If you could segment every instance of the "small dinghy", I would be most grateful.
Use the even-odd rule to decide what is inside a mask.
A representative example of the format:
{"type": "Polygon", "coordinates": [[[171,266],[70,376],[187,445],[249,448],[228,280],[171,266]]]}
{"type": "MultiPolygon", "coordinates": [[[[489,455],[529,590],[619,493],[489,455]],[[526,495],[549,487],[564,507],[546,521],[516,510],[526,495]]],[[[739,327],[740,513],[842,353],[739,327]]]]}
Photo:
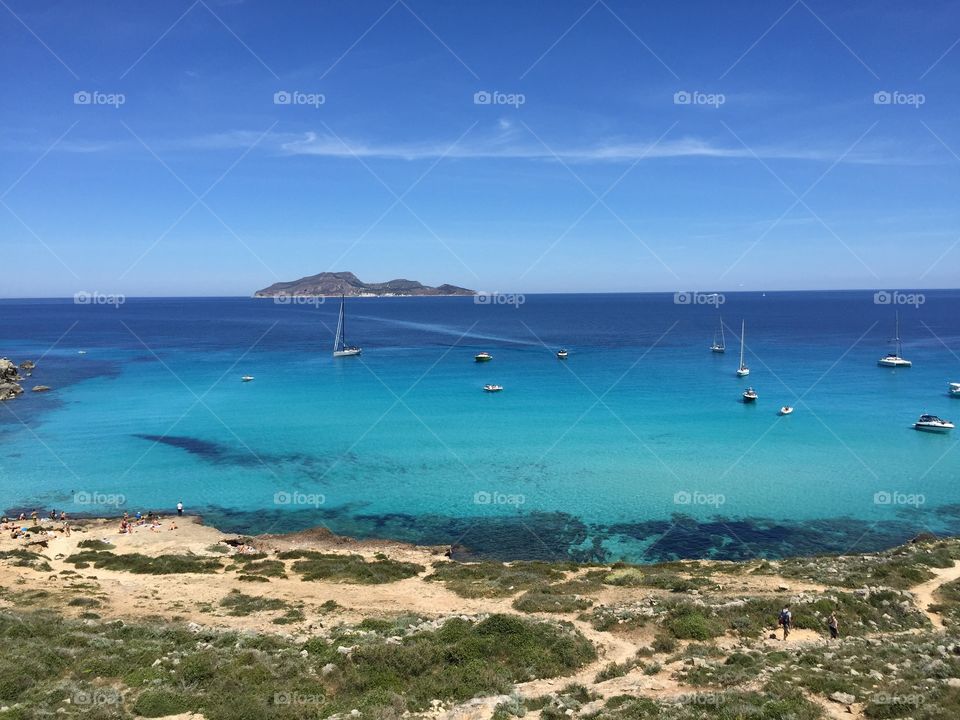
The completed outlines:
{"type": "Polygon", "coordinates": [[[794,412],[794,408],[790,406],[782,406],[779,412],[779,415],[784,416],[792,414],[794,412]]]}

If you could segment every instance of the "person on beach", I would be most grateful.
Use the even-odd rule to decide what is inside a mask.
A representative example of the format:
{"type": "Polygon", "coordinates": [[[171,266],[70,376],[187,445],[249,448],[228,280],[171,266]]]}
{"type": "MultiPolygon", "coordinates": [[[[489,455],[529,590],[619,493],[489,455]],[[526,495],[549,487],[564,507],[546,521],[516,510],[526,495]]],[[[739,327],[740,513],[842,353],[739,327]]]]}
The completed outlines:
{"type": "Polygon", "coordinates": [[[176,507],[178,516],[182,516],[183,514],[183,505],[182,501],[178,501],[177,505],[176,507]]]}
{"type": "Polygon", "coordinates": [[[839,638],[839,625],[838,620],[836,614],[836,610],[829,615],[828,621],[828,625],[830,632],[830,637],[835,640],[839,638]]]}
{"type": "Polygon", "coordinates": [[[778,624],[783,628],[783,640],[786,641],[789,635],[792,623],[792,615],[789,605],[785,605],[783,609],[780,612],[778,620],[778,624]]]}
{"type": "Polygon", "coordinates": [[[62,526],[62,530],[64,534],[64,536],[68,537],[72,534],[71,533],[69,522],[65,521],[64,521],[62,526]]]}

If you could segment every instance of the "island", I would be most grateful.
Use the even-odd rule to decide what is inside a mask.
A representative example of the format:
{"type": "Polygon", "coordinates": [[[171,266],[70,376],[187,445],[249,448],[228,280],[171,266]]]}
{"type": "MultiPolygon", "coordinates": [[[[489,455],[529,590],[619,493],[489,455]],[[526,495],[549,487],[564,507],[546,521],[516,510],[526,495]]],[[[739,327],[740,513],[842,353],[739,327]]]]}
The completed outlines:
{"type": "Polygon", "coordinates": [[[400,296],[472,296],[478,294],[473,290],[448,284],[443,284],[437,287],[427,286],[417,281],[398,279],[380,283],[365,283],[351,272],[323,272],[315,275],[308,276],[292,281],[275,283],[254,293],[254,297],[319,296],[379,297],[400,296]]]}

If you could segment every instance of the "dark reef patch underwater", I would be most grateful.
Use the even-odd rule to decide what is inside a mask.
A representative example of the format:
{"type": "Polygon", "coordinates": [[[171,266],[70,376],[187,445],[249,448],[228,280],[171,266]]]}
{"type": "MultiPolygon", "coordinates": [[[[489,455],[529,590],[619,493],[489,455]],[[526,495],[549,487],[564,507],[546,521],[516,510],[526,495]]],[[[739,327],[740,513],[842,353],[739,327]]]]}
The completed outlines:
{"type": "Polygon", "coordinates": [[[652,563],[685,559],[744,560],[755,558],[776,559],[795,556],[876,552],[902,544],[921,534],[960,535],[960,505],[940,507],[932,511],[903,513],[899,519],[873,522],[848,518],[790,522],[761,518],[714,518],[704,522],[680,513],[666,519],[603,526],[589,525],[570,513],[533,513],[503,517],[453,517],[440,515],[364,514],[357,507],[349,508],[291,511],[269,510],[253,512],[214,507],[204,510],[204,520],[226,531],[251,534],[293,532],[321,526],[336,534],[363,539],[389,539],[424,545],[453,546],[454,558],[465,561],[478,559],[595,562],[627,561],[652,563]]]}

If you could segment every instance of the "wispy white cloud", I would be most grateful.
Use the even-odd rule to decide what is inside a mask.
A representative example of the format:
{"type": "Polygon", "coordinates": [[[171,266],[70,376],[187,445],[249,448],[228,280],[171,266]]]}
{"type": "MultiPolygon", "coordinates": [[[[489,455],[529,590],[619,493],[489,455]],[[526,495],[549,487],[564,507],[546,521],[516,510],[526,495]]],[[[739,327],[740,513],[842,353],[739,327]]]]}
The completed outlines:
{"type": "MultiPolygon", "coordinates": [[[[546,147],[510,122],[498,123],[498,131],[488,136],[463,139],[451,147],[452,141],[383,142],[339,136],[321,132],[284,133],[238,130],[179,138],[144,139],[158,153],[218,151],[248,148],[259,140],[258,151],[286,157],[303,156],[321,158],[354,158],[407,161],[449,159],[490,159],[544,161],[560,161],[572,163],[611,163],[672,158],[697,158],[726,160],[789,160],[834,163],[842,152],[842,148],[764,144],[759,144],[748,149],[739,144],[723,144],[713,140],[691,136],[662,139],[658,143],[616,138],[581,144],[556,143],[546,147]]],[[[903,150],[874,145],[860,148],[843,158],[842,163],[880,165],[934,165],[944,163],[943,154],[928,149],[906,155],[903,150]]],[[[125,139],[74,139],[60,143],[55,151],[81,154],[143,148],[125,139]]],[[[31,142],[7,142],[0,147],[4,151],[31,150],[31,142]]]]}

